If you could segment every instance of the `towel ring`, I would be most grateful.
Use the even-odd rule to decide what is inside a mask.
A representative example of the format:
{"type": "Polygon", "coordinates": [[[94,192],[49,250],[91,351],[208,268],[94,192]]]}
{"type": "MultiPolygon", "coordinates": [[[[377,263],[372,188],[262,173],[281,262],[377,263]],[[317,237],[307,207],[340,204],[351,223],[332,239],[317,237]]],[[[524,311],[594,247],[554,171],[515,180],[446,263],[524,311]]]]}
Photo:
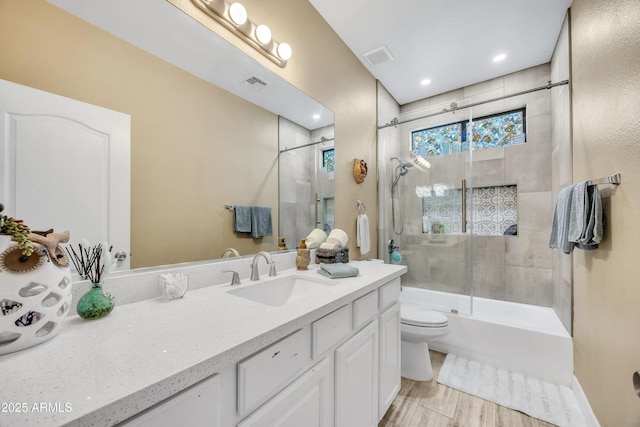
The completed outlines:
{"type": "Polygon", "coordinates": [[[365,203],[359,200],[357,200],[357,205],[359,210],[359,214],[366,214],[366,207],[365,203]]]}

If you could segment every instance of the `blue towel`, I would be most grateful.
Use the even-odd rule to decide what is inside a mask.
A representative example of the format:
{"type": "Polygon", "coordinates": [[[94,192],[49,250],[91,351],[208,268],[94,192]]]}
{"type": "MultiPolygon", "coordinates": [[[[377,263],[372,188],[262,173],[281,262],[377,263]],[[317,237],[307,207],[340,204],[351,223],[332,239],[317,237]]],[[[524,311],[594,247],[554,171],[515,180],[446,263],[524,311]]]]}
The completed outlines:
{"type": "Polygon", "coordinates": [[[248,206],[235,206],[234,209],[233,226],[233,230],[237,232],[244,232],[248,233],[252,231],[251,214],[251,208],[248,206]]]}
{"type": "Polygon", "coordinates": [[[549,245],[550,248],[558,248],[567,254],[571,253],[575,245],[575,243],[569,241],[568,237],[569,233],[572,204],[573,186],[568,186],[561,190],[558,196],[556,207],[554,214],[550,238],[549,245]]]}
{"type": "Polygon", "coordinates": [[[320,263],[320,269],[316,271],[318,271],[318,273],[330,278],[334,279],[338,278],[342,278],[353,277],[358,276],[359,272],[358,268],[343,263],[331,264],[320,263]]]}
{"type": "Polygon", "coordinates": [[[252,237],[257,238],[264,236],[272,236],[272,229],[271,208],[262,206],[251,206],[251,233],[252,237]]]}

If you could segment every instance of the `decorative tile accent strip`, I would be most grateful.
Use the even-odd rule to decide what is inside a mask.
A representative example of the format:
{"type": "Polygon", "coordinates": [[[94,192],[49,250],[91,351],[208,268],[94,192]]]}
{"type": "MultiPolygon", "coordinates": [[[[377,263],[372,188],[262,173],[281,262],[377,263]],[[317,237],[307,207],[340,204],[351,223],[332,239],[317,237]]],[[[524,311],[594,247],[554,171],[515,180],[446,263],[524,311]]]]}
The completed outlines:
{"type": "MultiPolygon", "coordinates": [[[[511,226],[517,224],[517,185],[504,186],[482,187],[468,190],[467,207],[467,219],[468,228],[472,223],[474,234],[483,235],[502,235],[511,226]]],[[[420,187],[418,191],[422,198],[423,233],[448,234],[456,234],[461,232],[461,208],[462,202],[460,189],[448,189],[435,187],[420,187]]]]}

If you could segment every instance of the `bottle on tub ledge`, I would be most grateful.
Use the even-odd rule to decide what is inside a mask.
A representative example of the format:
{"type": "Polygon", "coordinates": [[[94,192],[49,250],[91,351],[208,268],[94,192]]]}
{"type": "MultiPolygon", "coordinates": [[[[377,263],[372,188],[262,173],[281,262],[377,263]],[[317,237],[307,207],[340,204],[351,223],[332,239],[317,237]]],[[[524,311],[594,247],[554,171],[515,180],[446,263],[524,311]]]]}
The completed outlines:
{"type": "Polygon", "coordinates": [[[306,239],[302,239],[297,253],[296,260],[296,266],[297,270],[307,270],[310,263],[310,251],[306,245],[306,239]]]}

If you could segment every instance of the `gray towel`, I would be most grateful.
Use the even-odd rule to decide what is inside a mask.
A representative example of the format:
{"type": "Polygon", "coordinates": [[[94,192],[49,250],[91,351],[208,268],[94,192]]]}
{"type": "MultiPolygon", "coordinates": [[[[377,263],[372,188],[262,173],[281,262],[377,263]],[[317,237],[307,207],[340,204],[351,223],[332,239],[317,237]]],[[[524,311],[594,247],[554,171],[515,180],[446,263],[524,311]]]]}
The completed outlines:
{"type": "Polygon", "coordinates": [[[589,250],[596,249],[602,238],[603,231],[602,222],[602,204],[598,189],[596,185],[590,185],[586,181],[574,186],[574,191],[572,197],[572,206],[568,240],[571,242],[576,243],[576,247],[585,250],[589,250]]]}
{"type": "Polygon", "coordinates": [[[252,237],[257,238],[265,236],[272,236],[272,229],[271,208],[263,206],[251,206],[251,233],[252,237]]]}
{"type": "Polygon", "coordinates": [[[252,227],[251,218],[251,208],[248,206],[235,206],[234,209],[233,226],[233,230],[237,232],[251,232],[252,227]]]}
{"type": "Polygon", "coordinates": [[[569,241],[568,237],[569,233],[569,228],[572,206],[571,206],[574,187],[572,186],[568,186],[560,191],[558,197],[554,214],[550,238],[549,245],[550,248],[558,248],[567,254],[571,253],[575,245],[575,243],[569,241]]]}
{"type": "Polygon", "coordinates": [[[358,268],[345,264],[340,263],[336,264],[329,264],[321,263],[318,273],[330,278],[334,279],[338,278],[342,278],[353,277],[358,276],[359,272],[358,268]]]}

